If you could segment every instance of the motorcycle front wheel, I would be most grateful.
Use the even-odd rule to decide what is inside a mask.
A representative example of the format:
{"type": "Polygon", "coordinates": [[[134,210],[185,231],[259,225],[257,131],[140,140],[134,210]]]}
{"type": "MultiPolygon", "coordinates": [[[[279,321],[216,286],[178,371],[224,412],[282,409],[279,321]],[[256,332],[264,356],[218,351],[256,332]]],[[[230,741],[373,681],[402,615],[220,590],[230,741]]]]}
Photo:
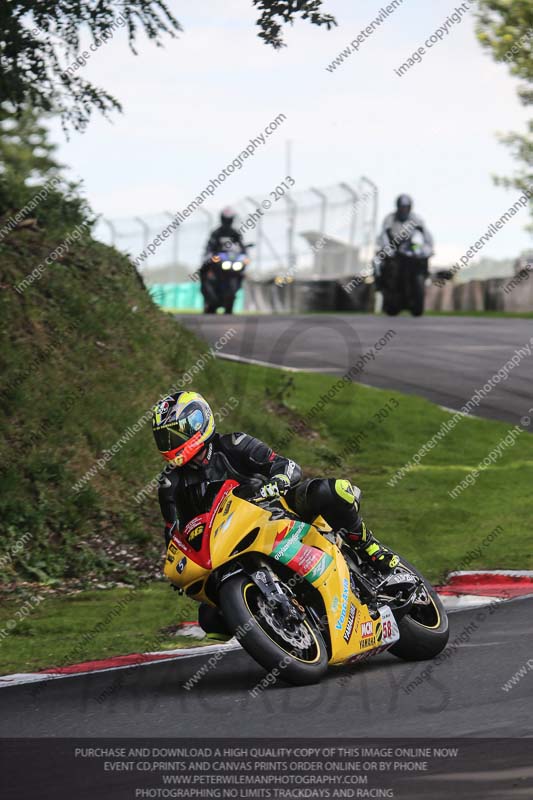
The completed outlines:
{"type": "Polygon", "coordinates": [[[401,309],[399,301],[395,293],[388,291],[383,293],[383,310],[387,315],[391,316],[395,316],[399,314],[401,309]]]}
{"type": "Polygon", "coordinates": [[[241,573],[227,580],[221,587],[219,603],[226,624],[252,658],[265,668],[269,674],[292,685],[307,685],[319,682],[326,672],[329,659],[326,646],[322,636],[306,616],[301,620],[287,624],[269,604],[263,593],[249,577],[241,573]]]}
{"type": "Polygon", "coordinates": [[[411,313],[414,317],[422,316],[424,312],[425,302],[425,274],[418,274],[413,278],[411,313]]]}

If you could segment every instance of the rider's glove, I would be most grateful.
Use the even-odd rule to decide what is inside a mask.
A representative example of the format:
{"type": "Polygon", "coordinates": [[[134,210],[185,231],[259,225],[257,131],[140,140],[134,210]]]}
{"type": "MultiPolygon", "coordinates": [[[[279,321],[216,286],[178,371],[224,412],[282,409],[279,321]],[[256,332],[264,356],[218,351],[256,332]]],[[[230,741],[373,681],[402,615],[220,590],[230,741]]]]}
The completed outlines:
{"type": "Polygon", "coordinates": [[[286,493],[290,487],[290,480],[284,473],[273,477],[271,481],[262,487],[259,493],[262,498],[278,498],[286,493]]]}
{"type": "Polygon", "coordinates": [[[278,484],[274,482],[270,482],[262,486],[259,493],[260,497],[265,498],[276,498],[280,496],[280,488],[278,484]]]}

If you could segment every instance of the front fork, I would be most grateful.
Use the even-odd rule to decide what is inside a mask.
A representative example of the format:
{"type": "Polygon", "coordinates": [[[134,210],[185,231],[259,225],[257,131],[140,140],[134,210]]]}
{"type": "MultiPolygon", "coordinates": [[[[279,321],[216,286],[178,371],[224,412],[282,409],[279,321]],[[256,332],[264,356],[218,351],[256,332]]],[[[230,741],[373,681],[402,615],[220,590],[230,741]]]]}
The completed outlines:
{"type": "Polygon", "coordinates": [[[258,569],[250,573],[251,578],[264,596],[269,606],[275,611],[279,612],[285,621],[301,621],[304,617],[305,613],[305,609],[300,605],[295,597],[288,597],[286,593],[283,589],[278,577],[268,563],[262,563],[258,569]]]}

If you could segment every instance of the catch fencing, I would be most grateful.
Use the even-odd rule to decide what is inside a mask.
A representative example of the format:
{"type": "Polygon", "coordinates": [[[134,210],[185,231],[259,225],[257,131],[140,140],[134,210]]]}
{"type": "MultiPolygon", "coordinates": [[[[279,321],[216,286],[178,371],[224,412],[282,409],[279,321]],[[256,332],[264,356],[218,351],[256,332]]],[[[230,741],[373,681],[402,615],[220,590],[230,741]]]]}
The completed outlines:
{"type": "MultiPolygon", "coordinates": [[[[257,280],[273,278],[290,281],[299,276],[329,278],[356,274],[367,266],[372,256],[376,233],[378,206],[377,187],[370,179],[363,177],[356,180],[324,187],[299,190],[295,183],[284,180],[267,192],[250,194],[233,205],[237,213],[236,227],[240,228],[247,243],[252,242],[250,276],[257,280]]],[[[199,267],[209,234],[218,224],[218,211],[200,207],[184,221],[142,263],[140,270],[147,285],[178,284],[188,280],[199,267]]],[[[161,213],[118,219],[100,218],[96,230],[97,238],[115,246],[135,259],[175,216],[175,212],[170,209],[161,213]]]]}

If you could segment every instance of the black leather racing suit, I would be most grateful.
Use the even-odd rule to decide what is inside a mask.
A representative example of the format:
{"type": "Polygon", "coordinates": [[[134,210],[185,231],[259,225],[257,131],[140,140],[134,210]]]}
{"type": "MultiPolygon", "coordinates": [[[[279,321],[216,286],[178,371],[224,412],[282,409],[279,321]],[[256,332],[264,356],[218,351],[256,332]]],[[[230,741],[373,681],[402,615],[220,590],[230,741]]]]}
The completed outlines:
{"type": "Polygon", "coordinates": [[[384,269],[389,261],[395,257],[401,244],[410,240],[416,230],[423,235],[425,256],[428,260],[433,255],[434,243],[432,235],[422,219],[411,211],[407,218],[401,218],[396,211],[387,216],[383,222],[382,229],[377,240],[377,251],[373,261],[374,271],[376,279],[376,288],[380,288],[381,277],[384,269]]]}
{"type": "MultiPolygon", "coordinates": [[[[219,299],[209,280],[209,276],[213,274],[213,265],[211,261],[211,256],[220,252],[228,251],[234,245],[238,245],[242,252],[245,253],[246,249],[241,233],[232,227],[222,226],[213,231],[207,243],[204,256],[204,260],[199,270],[201,290],[205,301],[208,306],[216,306],[220,304],[219,299]]],[[[239,289],[243,279],[242,274],[238,277],[234,275],[233,279],[238,281],[238,287],[239,289]]]]}
{"type": "Polygon", "coordinates": [[[241,233],[235,228],[222,225],[212,232],[206,246],[205,253],[206,258],[211,255],[228,250],[232,244],[237,244],[241,247],[243,252],[245,252],[245,245],[241,233]]]}
{"type": "MultiPolygon", "coordinates": [[[[292,509],[305,521],[311,522],[320,514],[334,530],[359,531],[363,525],[359,512],[358,500],[349,482],[332,479],[312,479],[302,481],[302,470],[295,462],[276,453],[265,443],[245,433],[216,434],[207,446],[202,464],[189,463],[181,467],[166,468],[159,478],[159,501],[165,524],[165,539],[167,545],[176,527],[183,529],[190,520],[205,510],[205,497],[213,483],[227,479],[233,479],[244,485],[258,479],[265,483],[276,482],[276,476],[287,476],[290,487],[285,497],[292,509]]],[[[221,618],[209,606],[202,604],[199,616],[200,623],[206,632],[224,632],[221,618]]],[[[283,477],[278,481],[286,487],[287,482],[283,477]]]]}
{"type": "Polygon", "coordinates": [[[206,455],[202,464],[187,464],[178,468],[166,469],[161,475],[159,481],[159,500],[166,527],[167,537],[174,524],[183,525],[203,509],[203,499],[209,485],[214,482],[231,478],[245,484],[256,478],[266,483],[277,475],[286,475],[292,487],[301,480],[301,469],[295,462],[274,453],[269,447],[259,440],[243,433],[221,435],[216,434],[206,448],[206,455]]]}

